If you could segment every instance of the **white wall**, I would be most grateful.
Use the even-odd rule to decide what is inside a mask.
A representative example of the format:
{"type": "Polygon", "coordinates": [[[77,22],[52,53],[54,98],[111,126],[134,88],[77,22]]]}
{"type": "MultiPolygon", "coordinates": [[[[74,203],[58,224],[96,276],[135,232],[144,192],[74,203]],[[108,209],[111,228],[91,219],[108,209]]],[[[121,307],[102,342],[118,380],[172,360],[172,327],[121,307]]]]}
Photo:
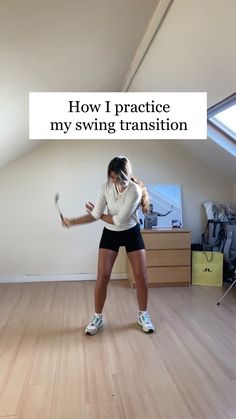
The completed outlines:
{"type": "MultiPolygon", "coordinates": [[[[92,224],[67,230],[62,228],[54,206],[54,194],[60,191],[62,208],[67,216],[76,216],[84,212],[84,203],[88,200],[95,200],[99,184],[105,179],[108,161],[116,155],[123,154],[128,156],[132,161],[135,174],[146,183],[178,183],[182,184],[184,227],[192,229],[193,242],[199,240],[205,221],[204,212],[201,206],[202,201],[209,199],[222,202],[230,202],[232,195],[232,187],[228,181],[200,162],[179,146],[177,141],[65,141],[48,141],[39,148],[24,156],[0,171],[0,194],[1,198],[0,219],[0,251],[1,255],[0,276],[6,279],[12,276],[37,275],[47,276],[73,274],[95,274],[96,270],[98,244],[103,222],[96,222],[92,224]]],[[[125,257],[123,251],[115,267],[114,272],[121,275],[126,272],[125,257]]]]}

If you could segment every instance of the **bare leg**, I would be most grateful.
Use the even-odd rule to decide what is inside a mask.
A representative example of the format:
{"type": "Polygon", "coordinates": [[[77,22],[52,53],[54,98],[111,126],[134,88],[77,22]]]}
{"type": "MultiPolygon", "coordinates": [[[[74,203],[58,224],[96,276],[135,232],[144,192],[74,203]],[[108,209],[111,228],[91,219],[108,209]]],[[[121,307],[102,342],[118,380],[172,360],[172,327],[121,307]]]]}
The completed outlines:
{"type": "Polygon", "coordinates": [[[105,301],[107,293],[107,286],[110,279],[112,269],[118,253],[112,250],[106,249],[99,249],[98,266],[98,270],[96,283],[95,290],[95,313],[102,313],[103,308],[105,301]]]}
{"type": "Polygon", "coordinates": [[[147,277],[147,273],[146,254],[145,249],[144,249],[136,251],[127,253],[127,255],[131,264],[137,289],[137,297],[139,308],[140,310],[145,311],[147,310],[148,292],[147,277]]]}

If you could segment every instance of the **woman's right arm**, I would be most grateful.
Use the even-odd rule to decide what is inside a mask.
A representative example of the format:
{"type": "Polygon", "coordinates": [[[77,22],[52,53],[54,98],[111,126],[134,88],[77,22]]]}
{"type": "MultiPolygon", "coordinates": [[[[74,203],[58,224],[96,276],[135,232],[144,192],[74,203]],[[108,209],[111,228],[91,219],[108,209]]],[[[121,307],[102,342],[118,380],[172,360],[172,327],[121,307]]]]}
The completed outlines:
{"type": "Polygon", "coordinates": [[[105,210],[106,206],[105,189],[105,184],[102,184],[99,189],[97,200],[95,205],[91,204],[90,202],[86,204],[86,207],[88,214],[75,218],[70,219],[65,217],[62,223],[63,226],[68,228],[71,226],[85,224],[93,222],[101,218],[102,215],[105,210]]]}
{"type": "Polygon", "coordinates": [[[90,213],[76,218],[65,218],[64,216],[62,223],[63,226],[68,228],[72,226],[84,224],[90,223],[96,221],[96,220],[90,213]]]}

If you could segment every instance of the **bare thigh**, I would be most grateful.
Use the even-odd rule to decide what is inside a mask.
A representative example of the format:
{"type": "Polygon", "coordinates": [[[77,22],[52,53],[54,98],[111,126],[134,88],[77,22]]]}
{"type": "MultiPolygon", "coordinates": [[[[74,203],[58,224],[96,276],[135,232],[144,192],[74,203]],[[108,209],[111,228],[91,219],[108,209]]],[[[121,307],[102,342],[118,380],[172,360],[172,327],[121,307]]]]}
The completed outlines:
{"type": "Polygon", "coordinates": [[[103,249],[99,249],[98,262],[98,266],[97,281],[100,282],[106,283],[109,281],[114,263],[118,254],[119,253],[109,249],[105,249],[101,248],[103,249]]]}
{"type": "Polygon", "coordinates": [[[139,285],[143,285],[143,283],[147,284],[147,270],[146,253],[145,249],[141,249],[133,252],[127,253],[128,258],[130,262],[133,272],[134,276],[137,286],[139,285]]]}

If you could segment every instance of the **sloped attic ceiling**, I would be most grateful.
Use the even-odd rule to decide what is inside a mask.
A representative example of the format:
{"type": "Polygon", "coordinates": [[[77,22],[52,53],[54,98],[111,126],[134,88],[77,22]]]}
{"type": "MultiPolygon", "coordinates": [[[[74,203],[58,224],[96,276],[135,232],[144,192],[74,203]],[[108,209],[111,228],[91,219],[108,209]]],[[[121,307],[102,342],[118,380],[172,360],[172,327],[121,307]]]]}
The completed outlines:
{"type": "MultiPolygon", "coordinates": [[[[120,91],[124,85],[131,90],[144,91],[208,91],[208,106],[210,106],[235,91],[236,58],[233,54],[236,36],[235,16],[236,12],[236,1],[230,0],[223,4],[221,0],[209,0],[205,2],[192,2],[184,0],[43,0],[36,2],[28,0],[0,1],[0,50],[1,64],[0,95],[1,122],[0,127],[0,168],[42,143],[28,140],[28,91],[120,91]],[[148,42],[140,47],[140,43],[154,15],[162,14],[164,7],[169,9],[149,49],[145,54],[148,42]],[[136,74],[138,58],[142,58],[145,53],[144,59],[136,74]],[[130,82],[135,73],[134,83],[130,82]],[[133,61],[137,49],[139,53],[133,61]]],[[[198,159],[202,160],[224,174],[235,184],[236,168],[235,159],[217,145],[208,140],[204,147],[202,142],[178,142],[198,159]]]]}
{"type": "Polygon", "coordinates": [[[133,58],[159,2],[159,0],[44,0],[37,1],[25,0],[11,0],[0,2],[0,48],[1,54],[0,105],[1,113],[0,136],[0,167],[1,167],[41,144],[41,141],[28,141],[28,92],[33,91],[119,91],[133,58]]]}

